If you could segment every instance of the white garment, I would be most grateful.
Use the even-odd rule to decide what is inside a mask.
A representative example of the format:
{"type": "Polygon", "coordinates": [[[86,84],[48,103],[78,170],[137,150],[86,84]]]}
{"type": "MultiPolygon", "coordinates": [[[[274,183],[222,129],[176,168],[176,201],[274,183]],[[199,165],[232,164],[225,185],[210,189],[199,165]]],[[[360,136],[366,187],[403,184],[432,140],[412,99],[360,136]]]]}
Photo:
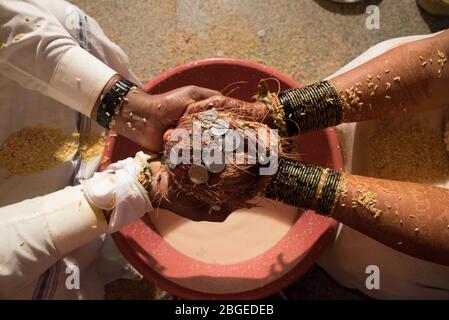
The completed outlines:
{"type": "Polygon", "coordinates": [[[134,158],[128,158],[109,165],[103,172],[97,172],[91,179],[80,181],[83,187],[83,191],[87,199],[95,208],[99,208],[105,210],[112,210],[107,232],[110,234],[116,232],[130,223],[140,218],[146,213],[152,211],[153,207],[145,189],[138,180],[138,176],[152,157],[139,151],[134,158]]]}
{"type": "MultiPolygon", "coordinates": [[[[334,243],[330,246],[320,258],[318,263],[341,284],[350,288],[355,288],[372,297],[380,299],[449,299],[449,267],[432,263],[409,256],[384,245],[340,223],[334,243]],[[375,265],[379,267],[380,275],[380,289],[368,290],[365,284],[368,275],[365,268],[370,265],[375,265]]],[[[345,172],[360,175],[365,173],[359,164],[364,156],[363,143],[357,143],[358,139],[367,136],[375,121],[366,121],[366,122],[343,124],[336,127],[343,154],[345,172]]],[[[379,55],[401,43],[426,38],[434,35],[414,36],[394,39],[383,42],[371,48],[337,72],[330,78],[347,71],[379,55]]],[[[443,108],[420,113],[419,118],[440,129],[445,124],[447,110],[443,108]]],[[[449,180],[442,186],[449,187],[449,180]]]]}
{"type": "MultiPolygon", "coordinates": [[[[138,80],[128,69],[126,56],[120,48],[108,39],[95,21],[73,5],[61,0],[7,0],[0,3],[0,144],[13,133],[27,127],[42,126],[61,129],[65,133],[102,133],[103,129],[88,118],[96,100],[109,79],[117,73],[139,84],[138,80]]],[[[44,171],[24,176],[13,176],[0,169],[0,255],[0,298],[19,299],[101,299],[103,295],[103,282],[96,270],[96,261],[101,251],[107,226],[102,213],[92,209],[86,201],[79,186],[64,188],[82,179],[90,178],[99,165],[100,157],[88,162],[82,161],[76,152],[62,164],[44,171]],[[80,289],[69,290],[65,285],[66,278],[72,274],[72,264],[80,269],[80,289]]]]}

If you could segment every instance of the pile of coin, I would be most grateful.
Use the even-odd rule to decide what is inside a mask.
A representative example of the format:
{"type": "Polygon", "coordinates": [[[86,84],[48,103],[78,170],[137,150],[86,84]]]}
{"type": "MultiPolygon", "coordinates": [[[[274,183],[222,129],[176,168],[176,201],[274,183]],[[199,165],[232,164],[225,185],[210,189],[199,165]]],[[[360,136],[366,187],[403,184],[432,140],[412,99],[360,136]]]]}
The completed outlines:
{"type": "Polygon", "coordinates": [[[203,158],[203,164],[195,164],[191,166],[188,172],[188,175],[191,181],[195,184],[202,184],[207,182],[209,178],[209,173],[214,173],[214,174],[222,172],[226,167],[224,151],[231,151],[235,150],[234,146],[238,143],[231,143],[232,147],[227,146],[229,143],[228,133],[230,127],[229,122],[224,119],[218,117],[218,112],[213,108],[200,114],[198,118],[201,122],[201,127],[207,130],[203,134],[204,137],[210,136],[211,140],[203,150],[204,153],[203,158]],[[223,142],[225,147],[223,148],[223,142]]]}

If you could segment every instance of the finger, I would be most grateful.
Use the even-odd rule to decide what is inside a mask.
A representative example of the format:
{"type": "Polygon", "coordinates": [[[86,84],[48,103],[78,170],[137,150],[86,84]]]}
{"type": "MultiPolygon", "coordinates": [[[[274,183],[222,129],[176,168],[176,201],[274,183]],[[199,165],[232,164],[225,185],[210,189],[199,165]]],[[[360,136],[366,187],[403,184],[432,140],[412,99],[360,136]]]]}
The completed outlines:
{"type": "Polygon", "coordinates": [[[189,114],[201,112],[212,108],[215,107],[220,104],[223,98],[222,96],[216,96],[216,95],[203,100],[191,103],[187,108],[185,112],[185,114],[189,114]]]}
{"type": "Polygon", "coordinates": [[[221,96],[222,94],[218,91],[202,87],[196,86],[189,86],[190,97],[195,101],[198,101],[203,100],[209,98],[213,96],[221,96]]]}

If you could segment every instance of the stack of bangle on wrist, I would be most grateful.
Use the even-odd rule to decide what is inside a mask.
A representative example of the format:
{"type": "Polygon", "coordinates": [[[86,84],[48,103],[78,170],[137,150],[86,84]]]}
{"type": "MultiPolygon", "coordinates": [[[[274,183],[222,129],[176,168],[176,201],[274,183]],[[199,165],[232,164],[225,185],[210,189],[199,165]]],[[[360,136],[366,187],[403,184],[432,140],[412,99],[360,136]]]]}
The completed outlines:
{"type": "Polygon", "coordinates": [[[137,87],[137,85],[132,82],[128,80],[117,80],[110,90],[102,97],[97,113],[96,119],[98,123],[106,129],[110,129],[111,121],[113,117],[119,110],[128,92],[137,87]]]}
{"type": "Polygon", "coordinates": [[[339,190],[342,179],[342,172],[333,170],[328,170],[328,173],[326,177],[325,182],[317,197],[318,201],[318,207],[314,210],[318,213],[325,215],[329,214],[335,206],[338,199],[340,190],[339,190]]]}
{"type": "Polygon", "coordinates": [[[281,92],[277,97],[279,102],[278,108],[271,108],[272,114],[276,124],[281,130],[281,135],[283,131],[289,136],[293,136],[309,130],[322,129],[340,124],[342,120],[344,105],[345,103],[338,93],[335,87],[329,81],[322,81],[302,88],[292,89],[281,92]],[[285,119],[283,122],[278,120],[282,115],[285,119]],[[279,106],[282,107],[282,112],[280,112],[279,106]]]}
{"type": "Polygon", "coordinates": [[[313,209],[318,213],[324,215],[329,215],[332,211],[340,195],[342,187],[342,173],[331,169],[326,169],[292,160],[281,158],[279,161],[279,167],[277,172],[272,178],[266,192],[266,197],[303,209],[313,209]],[[320,185],[323,180],[325,182],[320,185]]]}

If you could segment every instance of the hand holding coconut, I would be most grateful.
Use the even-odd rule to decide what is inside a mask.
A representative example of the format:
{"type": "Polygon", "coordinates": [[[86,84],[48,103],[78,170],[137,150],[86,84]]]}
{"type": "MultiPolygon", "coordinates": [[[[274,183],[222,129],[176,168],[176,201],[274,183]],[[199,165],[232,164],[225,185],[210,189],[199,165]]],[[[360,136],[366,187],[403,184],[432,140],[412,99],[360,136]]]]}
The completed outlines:
{"type": "MultiPolygon", "coordinates": [[[[304,132],[334,126],[344,122],[351,122],[389,116],[398,116],[427,109],[448,106],[445,91],[449,84],[449,73],[446,64],[449,51],[449,30],[433,37],[399,46],[354,69],[327,81],[323,81],[301,88],[273,94],[259,95],[257,103],[249,103],[226,97],[214,97],[193,104],[186,110],[193,118],[198,112],[216,108],[220,114],[230,110],[240,110],[242,114],[249,115],[250,121],[262,123],[279,130],[279,166],[277,172],[269,177],[259,176],[261,183],[257,184],[247,175],[235,189],[240,198],[232,204],[242,206],[253,196],[255,192],[303,209],[312,209],[321,214],[331,216],[353,228],[393,248],[416,257],[443,264],[449,264],[449,217],[445,209],[449,203],[449,190],[438,187],[349,175],[333,170],[316,167],[293,160],[287,152],[289,138],[304,132]],[[250,185],[254,187],[251,192],[238,193],[250,185]]],[[[189,168],[180,171],[169,169],[181,192],[189,193],[200,202],[207,203],[211,198],[203,198],[209,185],[204,183],[200,197],[191,191],[199,188],[187,179],[189,168]]],[[[215,198],[217,204],[232,203],[232,197],[224,193],[215,198]]],[[[233,175],[222,175],[217,181],[226,184],[233,175]]],[[[235,173],[241,177],[248,174],[248,170],[235,173]]]]}

